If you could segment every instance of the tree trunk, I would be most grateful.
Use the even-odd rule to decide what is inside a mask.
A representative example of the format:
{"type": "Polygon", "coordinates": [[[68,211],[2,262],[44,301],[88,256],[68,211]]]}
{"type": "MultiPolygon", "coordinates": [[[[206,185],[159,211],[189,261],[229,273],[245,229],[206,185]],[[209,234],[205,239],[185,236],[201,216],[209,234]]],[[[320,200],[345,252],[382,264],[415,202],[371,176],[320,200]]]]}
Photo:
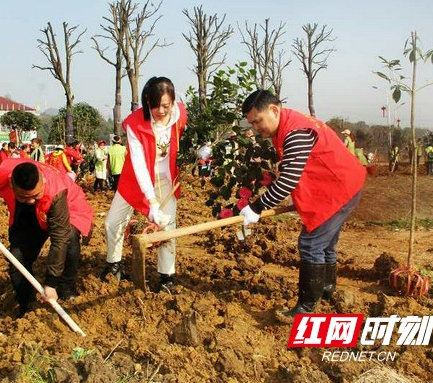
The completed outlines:
{"type": "MultiPolygon", "coordinates": [[[[417,39],[416,32],[412,32],[412,44],[413,52],[415,52],[415,58],[412,63],[412,85],[410,94],[411,96],[411,109],[410,114],[411,136],[411,140],[412,152],[414,153],[413,157],[415,158],[416,148],[415,114],[415,104],[416,82],[416,70],[417,62],[416,58],[417,52],[417,39]]],[[[415,160],[413,166],[411,195],[412,199],[411,208],[410,237],[409,244],[408,259],[407,266],[411,267],[413,263],[412,259],[413,255],[414,241],[415,236],[416,216],[416,208],[417,200],[416,196],[417,184],[417,161],[415,160]]]]}
{"type": "Polygon", "coordinates": [[[131,88],[132,97],[131,104],[131,112],[133,112],[138,109],[139,105],[138,88],[138,76],[137,71],[135,75],[131,69],[129,72],[128,70],[128,77],[130,82],[131,88]]]}
{"type": "MultiPolygon", "coordinates": [[[[121,134],[121,82],[122,76],[121,59],[116,61],[119,63],[116,67],[116,75],[115,98],[115,105],[113,109],[114,134],[119,135],[121,134]]],[[[121,50],[118,50],[118,55],[121,55],[121,50]]]]}
{"type": "Polygon", "coordinates": [[[308,80],[308,105],[310,113],[311,116],[316,117],[315,109],[314,105],[313,88],[313,81],[309,79],[308,80]]]}
{"type": "Polygon", "coordinates": [[[67,145],[71,144],[74,140],[74,136],[73,115],[73,98],[70,94],[66,94],[67,99],[66,110],[66,116],[65,137],[65,141],[66,145],[67,145]]]}
{"type": "Polygon", "coordinates": [[[206,87],[206,76],[207,78],[206,72],[202,71],[198,71],[197,75],[198,79],[199,87],[198,91],[199,99],[199,107],[201,112],[205,109],[206,105],[206,98],[207,94],[206,87]]]}

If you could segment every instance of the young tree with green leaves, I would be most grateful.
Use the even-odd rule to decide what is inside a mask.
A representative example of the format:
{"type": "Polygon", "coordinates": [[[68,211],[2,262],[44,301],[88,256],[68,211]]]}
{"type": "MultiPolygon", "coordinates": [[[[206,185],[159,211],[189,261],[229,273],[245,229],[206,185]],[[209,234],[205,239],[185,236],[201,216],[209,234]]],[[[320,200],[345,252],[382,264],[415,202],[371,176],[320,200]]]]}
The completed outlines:
{"type": "MultiPolygon", "coordinates": [[[[86,103],[76,103],[73,108],[73,115],[76,135],[74,139],[87,144],[95,141],[99,139],[101,135],[101,131],[100,130],[103,124],[103,120],[98,110],[86,103]]],[[[52,125],[48,140],[49,142],[56,143],[65,143],[64,130],[64,120],[66,113],[66,108],[60,108],[58,115],[52,117],[52,125]]]]}
{"type": "MultiPolygon", "coordinates": [[[[411,67],[411,78],[407,78],[400,74],[403,68],[400,60],[388,60],[379,56],[383,65],[392,75],[389,75],[382,72],[375,72],[378,76],[387,81],[392,93],[392,97],[396,103],[400,101],[403,92],[410,96],[410,107],[411,147],[412,153],[415,153],[416,147],[415,115],[416,97],[417,93],[422,89],[433,84],[430,82],[417,87],[417,69],[418,63],[430,61],[433,65],[433,50],[428,50],[424,54],[419,45],[419,39],[415,30],[406,42],[403,55],[408,59],[411,67]]],[[[417,161],[413,161],[412,183],[411,194],[411,212],[409,245],[407,261],[406,265],[397,269],[392,271],[390,279],[395,288],[406,295],[413,295],[422,296],[427,292],[429,285],[428,279],[420,279],[421,277],[414,267],[413,260],[416,219],[416,206],[417,200],[416,196],[417,184],[417,161]],[[419,283],[414,283],[418,278],[421,282],[419,283]]]]}
{"type": "MultiPolygon", "coordinates": [[[[257,193],[261,187],[270,183],[274,178],[275,171],[274,167],[277,157],[271,142],[249,134],[250,130],[242,125],[243,116],[241,108],[244,100],[255,88],[255,70],[247,68],[247,62],[241,62],[233,68],[221,69],[214,76],[211,83],[212,90],[208,97],[204,110],[200,111],[198,94],[191,88],[188,93],[189,99],[187,106],[189,117],[188,125],[192,128],[186,130],[181,141],[181,155],[180,160],[185,163],[193,163],[196,159],[196,152],[193,148],[198,148],[208,141],[212,143],[212,163],[215,172],[210,173],[208,180],[212,186],[212,190],[206,203],[211,208],[214,216],[226,217],[238,214],[244,204],[257,193]],[[232,200],[238,198],[237,203],[232,200]]],[[[203,186],[206,181],[202,180],[203,186]]]]}

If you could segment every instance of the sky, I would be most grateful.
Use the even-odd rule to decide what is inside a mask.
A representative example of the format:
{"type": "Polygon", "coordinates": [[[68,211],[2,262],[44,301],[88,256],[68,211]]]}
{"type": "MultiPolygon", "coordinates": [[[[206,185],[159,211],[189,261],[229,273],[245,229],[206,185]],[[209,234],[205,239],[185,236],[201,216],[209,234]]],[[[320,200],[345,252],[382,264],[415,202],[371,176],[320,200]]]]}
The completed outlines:
{"type": "MultiPolygon", "coordinates": [[[[181,33],[189,34],[190,26],[182,10],[186,9],[193,14],[193,7],[202,5],[204,13],[211,15],[226,16],[226,23],[231,25],[235,32],[222,52],[227,53],[226,65],[233,67],[238,61],[248,61],[247,49],[241,42],[239,27],[261,25],[269,18],[271,27],[277,28],[281,21],[285,23],[283,40],[287,58],[293,61],[284,71],[281,98],[287,99],[285,106],[308,114],[307,83],[299,62],[292,52],[291,46],[295,38],[305,38],[302,26],[308,23],[328,26],[336,40],[326,46],[336,49],[328,59],[328,69],[319,72],[314,82],[314,99],[317,117],[325,121],[335,117],[352,122],[365,121],[368,125],[379,124],[386,125],[400,119],[402,128],[410,125],[410,99],[405,93],[399,106],[390,97],[387,83],[372,72],[383,70],[379,55],[389,59],[401,59],[403,66],[403,75],[410,79],[411,73],[410,64],[403,54],[404,46],[412,31],[417,31],[423,52],[433,48],[432,0],[384,0],[378,1],[326,0],[234,0],[203,1],[181,0],[163,0],[159,13],[162,17],[155,26],[155,37],[171,42],[170,46],[154,51],[140,69],[139,91],[151,76],[167,76],[174,82],[178,96],[182,97],[189,86],[197,87],[197,81],[193,71],[195,56],[181,33]],[[390,116],[383,116],[381,107],[389,104],[390,116]]],[[[74,55],[72,65],[72,88],[76,102],[86,102],[98,109],[105,118],[110,116],[114,101],[114,68],[101,59],[94,49],[90,37],[102,33],[100,25],[108,14],[108,0],[22,0],[18,3],[8,1],[1,4],[0,23],[2,54],[0,60],[0,96],[10,97],[15,101],[43,110],[64,107],[65,98],[62,86],[49,72],[32,68],[32,65],[46,66],[48,62],[38,48],[37,39],[45,37],[41,31],[50,21],[57,35],[58,42],[62,42],[62,22],[66,21],[71,26],[78,25],[77,32],[87,29],[78,48],[84,53],[74,55]]],[[[416,127],[433,129],[433,85],[416,92],[415,117],[416,127]]],[[[419,64],[417,80],[420,87],[433,81],[433,63],[419,64]]],[[[122,82],[123,118],[129,113],[130,99],[130,86],[126,77],[122,82]]]]}

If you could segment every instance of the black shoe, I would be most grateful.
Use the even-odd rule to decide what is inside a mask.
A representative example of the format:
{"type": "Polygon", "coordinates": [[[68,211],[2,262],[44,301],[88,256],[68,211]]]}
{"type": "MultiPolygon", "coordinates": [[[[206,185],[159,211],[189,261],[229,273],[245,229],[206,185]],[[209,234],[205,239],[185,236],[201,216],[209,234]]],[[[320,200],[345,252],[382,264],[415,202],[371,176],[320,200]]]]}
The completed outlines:
{"type": "Polygon", "coordinates": [[[122,262],[121,261],[112,263],[107,262],[103,270],[100,275],[100,279],[103,281],[107,281],[107,278],[106,278],[108,274],[112,274],[115,278],[119,280],[126,279],[126,274],[124,270],[124,266],[122,262]]]}
{"type": "Polygon", "coordinates": [[[25,314],[36,309],[39,305],[39,304],[35,297],[34,299],[30,299],[27,303],[19,305],[19,311],[18,318],[22,318],[25,314]]]}
{"type": "Polygon", "coordinates": [[[175,286],[175,274],[167,275],[169,274],[160,274],[160,285],[159,292],[166,292],[170,294],[171,294],[175,286]]]}
{"type": "Polygon", "coordinates": [[[63,300],[64,301],[72,300],[78,297],[79,295],[78,291],[74,288],[59,288],[57,292],[59,299],[63,300]]]}

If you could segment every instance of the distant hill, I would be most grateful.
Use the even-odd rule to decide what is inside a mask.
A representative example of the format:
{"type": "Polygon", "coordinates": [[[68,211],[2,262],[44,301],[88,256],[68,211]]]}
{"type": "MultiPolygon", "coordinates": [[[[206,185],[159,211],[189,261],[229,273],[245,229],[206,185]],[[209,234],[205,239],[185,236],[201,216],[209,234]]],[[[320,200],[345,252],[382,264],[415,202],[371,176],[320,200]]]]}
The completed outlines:
{"type": "Polygon", "coordinates": [[[41,115],[54,116],[58,114],[58,109],[54,108],[49,108],[47,109],[41,113],[41,115]]]}

